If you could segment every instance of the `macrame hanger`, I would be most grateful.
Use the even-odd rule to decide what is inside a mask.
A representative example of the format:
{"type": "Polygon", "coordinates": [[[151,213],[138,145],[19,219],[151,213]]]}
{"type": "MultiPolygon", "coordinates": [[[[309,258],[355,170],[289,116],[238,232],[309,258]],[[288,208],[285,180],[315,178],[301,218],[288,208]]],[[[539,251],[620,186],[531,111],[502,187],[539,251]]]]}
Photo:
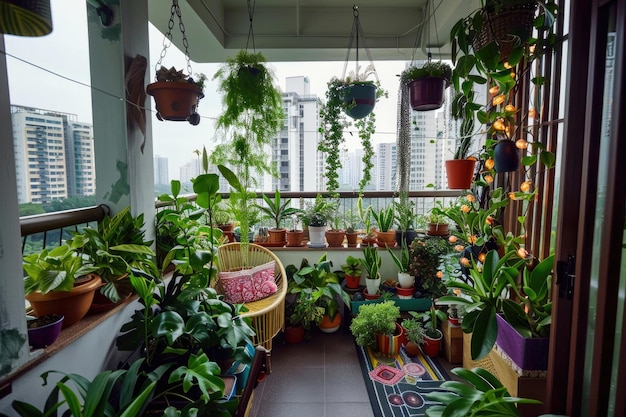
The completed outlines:
{"type": "Polygon", "coordinates": [[[167,50],[172,43],[172,30],[174,26],[174,15],[178,17],[179,26],[182,36],[185,57],[187,62],[187,70],[188,76],[192,76],[192,71],[188,49],[189,46],[185,31],[185,27],[183,23],[180,7],[177,0],[172,0],[171,15],[168,24],[168,30],[163,39],[163,47],[158,61],[155,67],[155,72],[161,68],[162,62],[167,52],[167,50]]]}
{"type": "Polygon", "coordinates": [[[251,0],[247,0],[247,4],[249,19],[249,30],[246,45],[246,52],[247,52],[249,45],[251,39],[252,41],[252,47],[255,54],[256,52],[253,28],[253,21],[254,11],[255,13],[256,0],[254,0],[252,3],[251,0]]]}
{"type": "Polygon", "coordinates": [[[356,54],[355,75],[357,79],[356,81],[364,81],[359,79],[359,37],[362,38],[363,48],[365,51],[377,83],[379,79],[376,71],[374,67],[373,59],[369,50],[366,44],[364,32],[360,24],[358,6],[353,4],[353,16],[354,16],[351,34],[346,55],[346,58],[341,78],[345,80],[347,68],[354,40],[356,40],[356,54]]]}

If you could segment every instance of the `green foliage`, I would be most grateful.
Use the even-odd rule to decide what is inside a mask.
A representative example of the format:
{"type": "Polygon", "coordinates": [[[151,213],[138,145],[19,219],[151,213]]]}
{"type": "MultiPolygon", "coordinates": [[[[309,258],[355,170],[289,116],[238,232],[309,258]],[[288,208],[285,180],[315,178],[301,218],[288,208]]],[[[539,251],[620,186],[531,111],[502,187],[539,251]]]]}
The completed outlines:
{"type": "Polygon", "coordinates": [[[68,244],[64,244],[51,250],[45,249],[38,253],[27,255],[23,257],[23,267],[27,275],[24,279],[24,283],[25,295],[37,291],[45,294],[52,290],[61,291],[71,291],[74,285],[75,279],[90,272],[94,272],[94,268],[83,265],[82,258],[75,253],[68,244]]]}
{"type": "Polygon", "coordinates": [[[294,264],[286,266],[286,271],[288,279],[288,292],[292,294],[307,293],[315,305],[323,308],[324,313],[329,315],[332,320],[340,309],[336,299],[341,299],[346,305],[350,305],[350,297],[343,289],[338,275],[331,271],[332,262],[326,259],[326,253],[324,253],[315,265],[310,265],[307,259],[303,257],[299,270],[294,264]]]}
{"type": "Polygon", "coordinates": [[[446,87],[451,83],[452,69],[447,63],[440,61],[430,61],[425,63],[422,67],[412,66],[404,70],[401,75],[402,82],[409,82],[417,79],[429,77],[436,78],[443,78],[446,82],[446,87]]]}
{"type": "Polygon", "coordinates": [[[372,214],[381,232],[385,232],[390,231],[394,222],[395,217],[394,208],[393,204],[387,207],[383,207],[380,211],[376,212],[377,211],[372,210],[372,214]]]}
{"type": "Polygon", "coordinates": [[[99,274],[106,284],[99,291],[112,301],[117,302],[125,298],[131,293],[132,289],[127,275],[131,268],[136,268],[153,275],[157,273],[153,258],[154,254],[150,248],[152,241],[143,241],[145,236],[143,214],[133,217],[130,212],[130,207],[126,207],[117,214],[112,217],[105,216],[98,224],[97,228],[85,227],[79,232],[72,233],[73,237],[68,243],[72,248],[80,253],[86,263],[95,268],[95,272],[99,274]]]}
{"type": "Polygon", "coordinates": [[[5,328],[0,330],[0,377],[9,373],[12,369],[12,362],[19,358],[19,352],[26,340],[25,336],[19,333],[18,329],[15,328],[11,329],[5,328]]]}
{"type": "Polygon", "coordinates": [[[496,250],[492,250],[486,253],[485,260],[480,267],[472,259],[471,277],[475,284],[472,286],[460,281],[452,281],[447,283],[448,288],[457,288],[461,290],[465,297],[446,296],[440,298],[440,302],[447,302],[465,305],[466,314],[461,327],[465,333],[472,333],[471,348],[471,357],[475,360],[486,356],[490,351],[495,343],[498,330],[496,318],[496,314],[501,308],[501,303],[506,294],[507,290],[516,287],[516,278],[524,260],[517,257],[514,251],[507,252],[501,259],[496,250]]]}
{"type": "Polygon", "coordinates": [[[305,337],[310,338],[311,324],[319,325],[324,316],[324,308],[316,303],[311,292],[303,292],[298,293],[296,300],[289,305],[289,312],[287,315],[289,319],[291,326],[303,326],[305,330],[305,337]]]}
{"type": "Polygon", "coordinates": [[[384,302],[364,304],[360,306],[358,315],[351,322],[350,329],[356,341],[359,346],[372,346],[376,344],[376,334],[387,335],[392,335],[396,329],[395,324],[397,319],[400,318],[400,311],[393,301],[389,300],[384,302]]]}
{"type": "Polygon", "coordinates": [[[398,268],[399,272],[408,273],[410,265],[409,258],[409,252],[407,244],[405,239],[402,239],[401,244],[401,255],[399,259],[392,249],[387,246],[386,248],[390,255],[392,259],[398,268]]]}
{"type": "Polygon", "coordinates": [[[455,374],[461,382],[457,381],[446,381],[440,387],[447,391],[441,392],[434,392],[426,394],[426,399],[443,404],[429,407],[426,411],[427,417],[460,416],[477,416],[482,415],[486,416],[519,417],[520,413],[515,404],[541,404],[535,400],[512,397],[498,379],[486,370],[479,368],[469,370],[462,368],[454,368],[451,372],[455,374]]]}
{"type": "Polygon", "coordinates": [[[325,226],[332,217],[335,210],[335,202],[322,196],[321,194],[317,194],[316,198],[312,204],[307,202],[304,210],[299,215],[304,225],[309,226],[325,226]]]}
{"type": "Polygon", "coordinates": [[[222,94],[223,112],[218,118],[217,129],[223,129],[227,141],[216,146],[211,156],[211,162],[221,166],[220,171],[234,190],[231,194],[234,207],[238,208],[235,214],[240,224],[241,246],[244,265],[247,265],[249,221],[255,195],[252,191],[258,183],[256,179],[265,172],[277,176],[275,166],[268,162],[265,148],[282,125],[283,114],[282,99],[279,89],[275,86],[273,73],[268,69],[264,56],[260,53],[253,53],[241,50],[235,58],[230,58],[219,68],[214,77],[219,83],[218,91],[222,94]]]}
{"type": "Polygon", "coordinates": [[[445,284],[437,275],[443,259],[446,254],[450,252],[450,247],[446,239],[436,236],[416,239],[411,243],[409,250],[409,262],[408,273],[417,278],[417,282],[430,298],[437,298],[447,292],[445,284]]]}
{"type": "Polygon", "coordinates": [[[404,329],[407,339],[417,345],[424,344],[424,336],[426,333],[421,320],[416,312],[410,311],[411,317],[403,319],[401,324],[404,329]]]}
{"type": "Polygon", "coordinates": [[[382,263],[382,259],[379,254],[377,248],[370,246],[365,246],[363,249],[363,253],[364,257],[359,259],[363,268],[368,274],[368,279],[376,279],[380,278],[380,270],[382,263]]]}
{"type": "Polygon", "coordinates": [[[399,199],[401,201],[394,202],[395,220],[399,230],[405,231],[410,230],[415,228],[416,217],[415,210],[415,204],[413,201],[409,201],[407,197],[399,199]]]}
{"type": "Polygon", "coordinates": [[[263,199],[266,205],[256,205],[267,217],[273,221],[276,229],[281,229],[281,224],[287,217],[298,214],[301,210],[291,207],[290,208],[291,199],[287,199],[281,204],[280,190],[276,189],[275,196],[273,200],[263,193],[263,199]]]}
{"type": "Polygon", "coordinates": [[[350,255],[346,258],[346,263],[340,266],[345,274],[354,277],[360,277],[362,273],[361,263],[358,258],[354,257],[350,255]]]}
{"type": "Polygon", "coordinates": [[[19,204],[19,213],[20,217],[35,215],[44,214],[45,212],[43,205],[38,203],[21,203],[23,204],[19,204]]]}
{"type": "Polygon", "coordinates": [[[439,321],[446,320],[447,316],[445,312],[435,307],[434,300],[433,299],[433,303],[428,311],[418,314],[415,316],[421,318],[423,325],[425,333],[428,337],[436,339],[440,337],[440,332],[438,328],[439,321]]]}

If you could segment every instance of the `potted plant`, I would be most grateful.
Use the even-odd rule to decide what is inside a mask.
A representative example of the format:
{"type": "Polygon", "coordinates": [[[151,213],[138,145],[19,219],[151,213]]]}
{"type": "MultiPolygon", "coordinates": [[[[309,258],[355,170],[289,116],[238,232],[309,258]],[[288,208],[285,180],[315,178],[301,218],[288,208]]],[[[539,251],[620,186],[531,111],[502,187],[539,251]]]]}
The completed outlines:
{"type": "Polygon", "coordinates": [[[377,100],[388,94],[380,86],[378,82],[366,81],[366,79],[372,72],[368,70],[361,74],[351,75],[344,80],[333,77],[328,84],[326,95],[326,102],[320,107],[320,117],[322,124],[318,131],[323,135],[317,149],[326,155],[326,190],[332,194],[339,188],[338,177],[338,170],[342,165],[340,158],[340,152],[345,142],[343,135],[344,130],[352,125],[346,118],[344,113],[355,119],[355,126],[358,130],[364,152],[362,176],[359,186],[360,193],[370,183],[373,166],[374,151],[370,136],[375,132],[375,115],[372,111],[377,100]]]}
{"type": "Polygon", "coordinates": [[[410,356],[418,356],[420,347],[424,342],[425,330],[419,317],[419,313],[413,311],[409,311],[410,317],[403,319],[401,324],[403,328],[406,339],[406,343],[404,345],[406,353],[410,356]]]}
{"type": "Polygon", "coordinates": [[[303,292],[310,294],[315,305],[321,307],[324,315],[327,316],[328,327],[321,330],[329,332],[338,330],[341,323],[341,316],[339,313],[339,305],[336,299],[341,299],[346,305],[350,305],[350,298],[341,286],[340,280],[338,275],[331,271],[332,262],[327,259],[326,254],[323,254],[315,265],[310,265],[307,259],[303,258],[299,269],[294,265],[289,265],[285,268],[288,279],[288,292],[292,294],[298,294],[303,292]]]}
{"type": "Polygon", "coordinates": [[[156,274],[153,251],[149,247],[153,242],[144,240],[145,232],[144,228],[143,213],[135,217],[130,213],[130,207],[126,207],[112,217],[106,216],[98,223],[97,228],[85,227],[79,232],[72,233],[73,237],[68,242],[72,249],[80,254],[84,262],[92,267],[105,283],[95,296],[91,312],[103,311],[128,298],[132,291],[128,276],[131,268],[140,269],[152,275],[156,274]]]}
{"type": "Polygon", "coordinates": [[[465,305],[452,303],[448,306],[447,310],[448,320],[449,324],[454,327],[459,327],[462,322],[463,318],[465,314],[465,305]]]}
{"type": "Polygon", "coordinates": [[[433,301],[433,303],[429,311],[422,313],[422,319],[425,332],[423,348],[425,354],[430,357],[436,357],[439,353],[441,345],[441,340],[443,336],[441,332],[438,328],[438,320],[446,320],[446,314],[441,310],[437,309],[433,301]]]}
{"type": "Polygon", "coordinates": [[[64,317],[60,314],[49,314],[38,317],[33,317],[27,316],[27,329],[29,345],[32,349],[38,349],[46,347],[54,343],[60,334],[64,317]]]}
{"type": "Polygon", "coordinates": [[[358,236],[357,225],[359,219],[357,215],[353,213],[351,208],[351,211],[345,216],[344,221],[345,228],[346,232],[346,239],[348,247],[356,247],[358,243],[358,236]]]}
{"type": "Polygon", "coordinates": [[[428,216],[428,235],[433,236],[446,236],[449,234],[448,221],[446,217],[439,212],[431,210],[428,216]]]}
{"type": "Polygon", "coordinates": [[[371,205],[364,209],[363,206],[363,201],[361,195],[357,200],[357,204],[358,212],[360,220],[364,226],[364,231],[361,238],[362,245],[369,246],[376,244],[376,234],[374,230],[371,225],[372,209],[371,205]]]}
{"type": "Polygon", "coordinates": [[[253,208],[256,195],[253,191],[257,185],[257,179],[265,173],[277,175],[274,165],[268,162],[265,149],[270,143],[271,138],[279,131],[284,115],[280,90],[275,86],[273,74],[265,64],[265,57],[260,53],[252,53],[242,50],[233,58],[229,58],[218,70],[213,78],[218,81],[218,89],[222,97],[223,109],[217,121],[217,128],[224,130],[226,140],[216,146],[211,155],[211,161],[218,166],[220,172],[226,179],[232,188],[233,207],[238,210],[235,214],[240,225],[241,248],[244,265],[247,265],[250,219],[250,212],[253,208]]]}
{"type": "MultiPolygon", "coordinates": [[[[409,257],[409,253],[407,245],[404,239],[401,243],[400,258],[397,257],[393,250],[387,247],[387,251],[388,251],[392,259],[398,268],[398,283],[401,288],[405,289],[413,289],[414,285],[415,277],[410,275],[408,271],[410,266],[409,257]]],[[[412,290],[410,295],[412,296],[412,290]]]]}
{"type": "Polygon", "coordinates": [[[266,205],[256,205],[266,216],[274,222],[274,227],[268,230],[269,234],[269,243],[283,246],[286,242],[286,234],[287,230],[282,226],[283,221],[288,217],[297,213],[298,209],[290,207],[291,199],[287,199],[281,204],[280,190],[276,189],[273,201],[265,194],[263,194],[263,199],[266,205]]]}
{"type": "Polygon", "coordinates": [[[309,235],[309,247],[326,247],[325,237],[326,227],[333,211],[333,204],[322,196],[321,194],[318,194],[312,204],[308,204],[301,217],[304,224],[307,226],[309,235]]]}
{"type": "Polygon", "coordinates": [[[415,206],[414,202],[410,201],[407,196],[401,196],[400,201],[394,202],[395,220],[397,226],[396,237],[397,242],[405,241],[408,247],[417,236],[417,233],[415,229],[417,217],[415,213],[415,206]]]}
{"type": "Polygon", "coordinates": [[[439,269],[445,254],[449,252],[450,248],[446,239],[439,237],[428,237],[420,239],[420,238],[414,240],[409,249],[409,274],[415,276],[416,287],[421,294],[421,297],[435,299],[447,293],[447,287],[441,278],[443,273],[439,269]]]}
{"type": "Polygon", "coordinates": [[[50,314],[60,314],[64,316],[63,328],[69,327],[84,317],[92,303],[95,291],[103,284],[101,278],[93,273],[93,268],[84,266],[81,258],[66,243],[50,250],[44,248],[41,252],[23,256],[23,267],[27,275],[24,279],[24,288],[26,298],[30,303],[37,317],[50,314]]]}
{"type": "Polygon", "coordinates": [[[367,272],[366,281],[367,296],[373,297],[379,293],[380,282],[381,278],[380,274],[380,270],[382,263],[382,259],[379,254],[377,248],[370,246],[363,247],[363,253],[364,257],[359,259],[364,270],[367,272]]]}
{"type": "Polygon", "coordinates": [[[299,227],[300,221],[299,217],[302,211],[298,210],[298,214],[291,215],[292,226],[286,233],[287,238],[287,242],[286,247],[299,247],[304,246],[303,240],[304,236],[304,231],[299,227]]]}
{"type": "Polygon", "coordinates": [[[146,93],[154,97],[157,111],[157,117],[159,120],[182,121],[188,121],[193,125],[198,125],[200,121],[200,117],[196,110],[199,100],[204,97],[203,90],[206,77],[204,74],[197,74],[197,81],[189,75],[184,74],[182,70],[176,70],[173,66],[169,69],[162,66],[156,71],[156,82],[149,84],[146,88],[146,93]]]}
{"type": "Polygon", "coordinates": [[[379,245],[382,246],[386,245],[392,247],[396,245],[395,237],[395,233],[392,229],[395,217],[393,205],[389,205],[388,207],[382,209],[378,212],[373,210],[372,214],[378,226],[377,234],[376,234],[379,245]]]}
{"type": "MultiPolygon", "coordinates": [[[[451,80],[458,93],[452,104],[452,114],[456,117],[462,119],[457,147],[459,160],[465,150],[470,148],[471,138],[476,135],[474,131],[475,119],[484,125],[487,136],[484,153],[497,156],[492,159],[493,166],[481,170],[482,178],[493,178],[492,173],[519,169],[520,160],[530,164],[541,163],[549,167],[554,163],[546,148],[536,141],[530,144],[524,139],[528,121],[527,115],[520,115],[513,100],[514,94],[508,94],[519,88],[519,84],[533,68],[533,61],[540,57],[559,40],[550,33],[555,20],[556,5],[555,1],[541,2],[534,0],[483,0],[482,7],[455,23],[450,33],[452,48],[452,60],[455,65],[451,80]],[[488,91],[491,99],[487,105],[477,102],[476,85],[480,85],[488,91]],[[520,157],[521,149],[528,149],[540,157],[534,160],[520,157]],[[534,28],[539,31],[538,37],[531,36],[534,28]]],[[[538,84],[544,81],[541,74],[534,73],[531,82],[538,84]]],[[[464,184],[458,183],[454,188],[469,188],[471,181],[464,184]]]]}
{"type": "Polygon", "coordinates": [[[343,247],[343,244],[346,233],[345,229],[341,229],[341,224],[342,218],[339,212],[339,201],[333,204],[333,211],[329,219],[329,223],[330,227],[325,233],[326,239],[329,247],[343,247]]]}
{"type": "Polygon", "coordinates": [[[400,339],[403,333],[403,328],[396,322],[400,317],[400,309],[390,300],[378,303],[364,304],[360,306],[358,314],[352,321],[350,329],[358,345],[364,347],[372,347],[376,346],[378,351],[384,356],[393,357],[398,353],[400,346],[400,339]]]}
{"type": "Polygon", "coordinates": [[[361,263],[359,259],[349,255],[346,259],[346,263],[340,266],[345,274],[346,287],[350,289],[358,289],[360,286],[361,275],[363,271],[361,263]]]}
{"type": "Polygon", "coordinates": [[[410,101],[412,109],[418,111],[426,111],[438,109],[442,106],[444,99],[444,91],[451,84],[452,69],[448,64],[440,61],[432,61],[428,60],[422,67],[412,66],[404,70],[401,75],[401,82],[407,83],[410,95],[410,101]]]}
{"type": "Polygon", "coordinates": [[[445,415],[491,415],[518,417],[522,415],[515,404],[540,404],[536,400],[512,397],[507,390],[497,378],[485,369],[477,368],[470,370],[462,368],[455,368],[451,371],[461,383],[456,380],[443,382],[440,387],[443,391],[427,393],[426,398],[430,401],[441,403],[441,405],[433,405],[426,410],[426,416],[435,417],[445,415]]]}
{"type": "Polygon", "coordinates": [[[312,293],[308,292],[300,292],[294,301],[288,304],[287,309],[287,324],[285,330],[285,342],[292,344],[299,343],[306,339],[310,339],[311,335],[310,333],[312,324],[319,325],[324,317],[324,308],[315,303],[312,293]]]}

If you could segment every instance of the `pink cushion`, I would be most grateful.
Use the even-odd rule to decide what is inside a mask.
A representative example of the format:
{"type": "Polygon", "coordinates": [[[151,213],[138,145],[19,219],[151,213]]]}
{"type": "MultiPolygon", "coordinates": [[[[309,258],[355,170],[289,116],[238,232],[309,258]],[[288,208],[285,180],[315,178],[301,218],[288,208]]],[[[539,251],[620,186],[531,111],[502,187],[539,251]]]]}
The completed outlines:
{"type": "Polygon", "coordinates": [[[219,272],[218,276],[226,301],[233,303],[242,303],[256,301],[267,297],[273,294],[278,290],[275,281],[275,260],[270,262],[248,269],[230,272],[219,272]]]}

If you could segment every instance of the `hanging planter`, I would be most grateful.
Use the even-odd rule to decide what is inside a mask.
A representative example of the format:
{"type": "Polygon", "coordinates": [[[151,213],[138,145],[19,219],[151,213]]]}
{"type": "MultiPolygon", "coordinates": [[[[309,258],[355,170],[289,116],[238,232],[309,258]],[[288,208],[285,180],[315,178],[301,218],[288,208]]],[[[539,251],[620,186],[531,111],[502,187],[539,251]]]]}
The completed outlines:
{"type": "Polygon", "coordinates": [[[408,83],[411,108],[417,111],[428,111],[437,109],[441,107],[444,101],[444,96],[445,90],[450,84],[452,74],[452,70],[449,65],[439,61],[433,62],[429,61],[423,67],[419,68],[412,66],[403,71],[401,78],[402,82],[408,83]]]}
{"type": "Polygon", "coordinates": [[[495,171],[499,173],[515,171],[520,168],[520,161],[519,152],[514,142],[510,140],[501,140],[494,146],[494,153],[495,171]]]}
{"type": "Polygon", "coordinates": [[[470,189],[474,175],[474,170],[476,161],[473,159],[456,159],[445,161],[446,172],[448,181],[448,189],[470,189]]]}
{"type": "Polygon", "coordinates": [[[376,102],[376,86],[371,82],[355,82],[345,87],[344,95],[342,99],[344,104],[344,112],[350,117],[356,120],[361,119],[371,114],[374,109],[376,102]]]}
{"type": "Polygon", "coordinates": [[[187,62],[187,75],[181,70],[177,70],[173,67],[168,69],[160,65],[169,45],[165,44],[159,60],[156,66],[156,82],[149,84],[146,88],[146,93],[154,97],[157,111],[156,116],[158,120],[179,121],[187,121],[193,125],[199,125],[200,117],[196,110],[200,99],[204,98],[203,89],[206,77],[202,74],[198,75],[198,80],[194,80],[191,76],[192,72],[188,50],[188,44],[179,6],[175,0],[171,9],[171,14],[168,27],[168,31],[165,36],[171,42],[171,29],[174,25],[174,14],[178,16],[179,24],[183,37],[183,43],[185,47],[185,55],[187,62]]]}

